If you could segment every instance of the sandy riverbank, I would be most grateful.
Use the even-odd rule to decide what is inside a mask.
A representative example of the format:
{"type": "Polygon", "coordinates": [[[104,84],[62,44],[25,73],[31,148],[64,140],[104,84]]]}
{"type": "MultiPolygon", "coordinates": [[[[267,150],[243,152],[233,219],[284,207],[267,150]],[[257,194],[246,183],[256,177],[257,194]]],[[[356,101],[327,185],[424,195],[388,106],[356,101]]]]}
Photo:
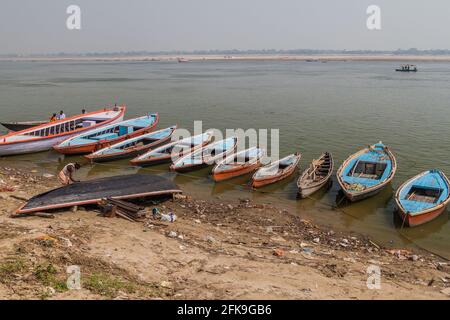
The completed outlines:
{"type": "Polygon", "coordinates": [[[369,55],[346,54],[332,55],[309,55],[269,54],[250,54],[228,55],[211,55],[181,54],[179,55],[155,55],[123,56],[46,56],[0,57],[0,61],[42,61],[46,62],[55,61],[64,61],[68,62],[73,61],[103,61],[107,62],[118,61],[129,61],[133,62],[146,61],[150,62],[155,61],[177,62],[180,57],[189,61],[304,61],[317,62],[340,61],[390,61],[402,63],[403,62],[450,62],[450,56],[446,55],[397,55],[391,54],[369,55]]]}
{"type": "Polygon", "coordinates": [[[255,204],[245,198],[225,203],[220,197],[205,201],[195,200],[195,194],[148,206],[148,216],[144,221],[134,223],[118,218],[105,218],[90,209],[80,208],[75,212],[69,211],[57,213],[53,219],[34,217],[12,219],[8,216],[26,199],[35,194],[57,186],[54,177],[35,172],[2,167],[0,173],[0,299],[152,299],[156,298],[173,299],[347,299],[448,299],[450,288],[450,266],[448,262],[426,252],[384,249],[362,235],[338,232],[312,223],[271,205],[255,204]],[[80,265],[82,290],[68,290],[66,286],[66,268],[71,265],[80,265]],[[371,290],[366,287],[368,265],[378,265],[381,269],[381,290],[371,290]],[[174,224],[151,218],[150,211],[155,206],[163,212],[173,211],[178,217],[174,224]]]}

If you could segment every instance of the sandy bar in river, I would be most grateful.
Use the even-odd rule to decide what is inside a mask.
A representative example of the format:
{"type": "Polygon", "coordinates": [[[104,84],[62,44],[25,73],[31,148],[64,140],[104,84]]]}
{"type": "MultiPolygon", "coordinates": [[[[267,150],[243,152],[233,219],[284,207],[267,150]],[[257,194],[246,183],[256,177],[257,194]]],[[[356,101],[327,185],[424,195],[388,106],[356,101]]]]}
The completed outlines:
{"type": "Polygon", "coordinates": [[[11,57],[0,57],[0,61],[107,61],[105,62],[114,61],[177,61],[178,58],[183,58],[189,61],[309,61],[382,61],[405,62],[450,62],[450,55],[405,55],[383,54],[376,55],[352,54],[322,55],[269,54],[242,54],[230,55],[208,54],[172,54],[168,55],[110,56],[81,56],[35,56],[11,57]]]}

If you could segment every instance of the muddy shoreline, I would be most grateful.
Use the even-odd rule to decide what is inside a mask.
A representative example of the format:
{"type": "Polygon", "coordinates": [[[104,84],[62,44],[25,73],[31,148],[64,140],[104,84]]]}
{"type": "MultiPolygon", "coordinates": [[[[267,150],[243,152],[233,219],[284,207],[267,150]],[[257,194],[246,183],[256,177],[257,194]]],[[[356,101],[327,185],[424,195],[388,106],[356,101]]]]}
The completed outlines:
{"type": "Polygon", "coordinates": [[[448,261],[420,249],[384,248],[371,239],[359,234],[333,230],[329,227],[314,224],[272,204],[260,204],[244,198],[227,201],[221,199],[199,200],[189,194],[161,203],[146,203],[147,216],[142,221],[133,223],[120,218],[104,218],[92,207],[56,212],[53,219],[33,217],[11,219],[10,215],[18,206],[33,195],[58,186],[55,175],[0,166],[0,299],[252,299],[450,299],[450,265],[448,261]],[[70,290],[67,286],[67,266],[79,266],[81,273],[81,290],[70,290]],[[381,289],[368,289],[367,284],[369,266],[378,266],[381,271],[381,289]],[[162,213],[174,212],[177,218],[173,223],[152,216],[151,211],[156,207],[162,213]]]}

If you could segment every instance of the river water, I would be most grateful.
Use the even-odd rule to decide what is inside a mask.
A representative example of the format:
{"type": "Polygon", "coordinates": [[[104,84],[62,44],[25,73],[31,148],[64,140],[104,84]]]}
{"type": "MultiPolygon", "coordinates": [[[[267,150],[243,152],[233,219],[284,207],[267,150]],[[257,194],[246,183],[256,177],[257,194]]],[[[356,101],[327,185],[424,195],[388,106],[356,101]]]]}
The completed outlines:
{"type": "MultiPolygon", "coordinates": [[[[166,62],[0,62],[0,108],[2,121],[45,119],[62,109],[69,115],[79,113],[82,108],[93,110],[108,105],[125,103],[128,107],[127,118],[142,115],[147,112],[160,112],[160,128],[175,124],[191,130],[194,120],[202,120],[204,128],[269,128],[280,129],[280,155],[300,151],[303,155],[300,166],[303,170],[312,159],[325,151],[333,152],[336,168],[350,154],[368,145],[382,140],[397,156],[398,170],[391,186],[372,198],[353,204],[342,204],[336,209],[336,202],[340,201],[336,179],[330,189],[314,194],[312,199],[296,200],[295,178],[255,192],[247,188],[248,176],[216,185],[208,175],[208,170],[202,170],[185,175],[170,173],[167,165],[138,170],[129,166],[127,160],[83,167],[80,174],[85,178],[136,172],[150,172],[163,175],[172,179],[187,192],[206,199],[215,196],[224,199],[251,198],[256,201],[269,202],[291,210],[304,217],[340,230],[349,230],[365,234],[384,245],[395,247],[416,245],[450,258],[450,226],[448,212],[428,224],[414,228],[401,228],[393,213],[393,191],[407,178],[429,168],[439,168],[450,175],[448,138],[450,134],[450,63],[421,63],[418,73],[395,72],[396,62],[356,62],[232,61],[203,61],[186,63],[166,62]]],[[[0,165],[20,166],[55,173],[65,162],[80,159],[63,157],[53,152],[33,154],[0,159],[0,165]]]]}

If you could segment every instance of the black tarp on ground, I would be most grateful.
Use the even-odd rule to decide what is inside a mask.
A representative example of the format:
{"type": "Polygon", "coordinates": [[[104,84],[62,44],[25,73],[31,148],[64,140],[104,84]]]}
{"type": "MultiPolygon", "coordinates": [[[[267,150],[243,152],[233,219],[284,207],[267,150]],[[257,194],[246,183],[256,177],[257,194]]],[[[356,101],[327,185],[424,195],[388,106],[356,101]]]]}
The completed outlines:
{"type": "Polygon", "coordinates": [[[17,213],[26,213],[40,211],[48,209],[61,208],[77,205],[94,203],[100,199],[109,197],[121,199],[131,199],[135,198],[177,193],[181,192],[180,188],[175,184],[165,178],[159,176],[147,174],[133,174],[131,175],[126,175],[109,177],[85,181],[58,188],[32,197],[24,206],[17,210],[17,213]]]}

